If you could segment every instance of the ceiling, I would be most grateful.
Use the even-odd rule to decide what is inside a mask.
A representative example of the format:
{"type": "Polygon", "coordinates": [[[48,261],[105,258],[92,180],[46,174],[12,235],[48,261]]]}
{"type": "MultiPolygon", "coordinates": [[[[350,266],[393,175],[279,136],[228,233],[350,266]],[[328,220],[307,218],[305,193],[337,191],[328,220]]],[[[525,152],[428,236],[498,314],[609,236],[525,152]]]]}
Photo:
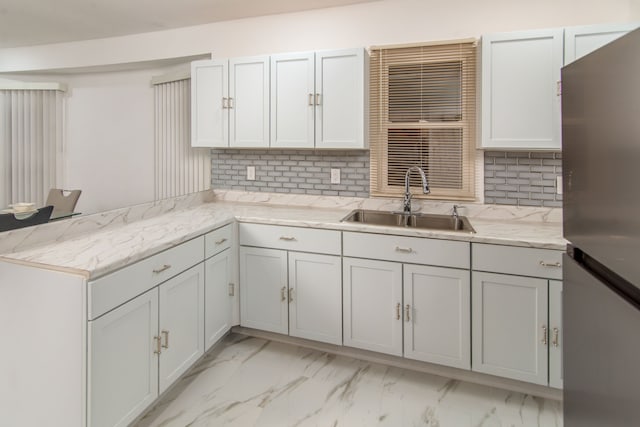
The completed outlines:
{"type": "Polygon", "coordinates": [[[367,2],[377,0],[1,0],[0,5],[0,48],[7,48],[102,38],[163,30],[194,25],[273,14],[293,12],[367,2]]]}

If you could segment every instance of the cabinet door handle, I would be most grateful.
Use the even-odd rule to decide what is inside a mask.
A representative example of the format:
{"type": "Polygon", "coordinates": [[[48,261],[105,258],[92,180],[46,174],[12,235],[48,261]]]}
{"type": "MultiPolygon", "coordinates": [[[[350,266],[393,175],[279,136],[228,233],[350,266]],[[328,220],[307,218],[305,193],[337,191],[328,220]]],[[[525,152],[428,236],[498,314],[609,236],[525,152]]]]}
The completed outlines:
{"type": "Polygon", "coordinates": [[[230,296],[234,296],[235,294],[235,287],[234,283],[229,283],[228,286],[228,295],[230,296]]]}
{"type": "Polygon", "coordinates": [[[543,336],[542,340],[542,344],[546,346],[548,342],[547,339],[547,334],[548,334],[547,330],[547,326],[545,325],[543,325],[542,328],[543,336]]]}
{"type": "Polygon", "coordinates": [[[278,239],[285,241],[296,241],[296,238],[291,236],[282,236],[278,239]]]}
{"type": "Polygon", "coordinates": [[[225,238],[223,238],[217,241],[215,241],[215,244],[218,245],[222,244],[228,240],[225,238]]]}
{"type": "Polygon", "coordinates": [[[222,99],[222,107],[223,109],[227,109],[229,108],[228,105],[228,98],[224,97],[222,99]]]}
{"type": "Polygon", "coordinates": [[[405,308],[406,314],[406,320],[408,323],[411,319],[410,314],[411,309],[409,304],[407,304],[405,308]]]}
{"type": "Polygon", "coordinates": [[[318,93],[316,93],[315,96],[315,105],[320,105],[321,95],[318,93]]]}
{"type": "Polygon", "coordinates": [[[400,252],[407,253],[411,253],[413,252],[412,248],[408,248],[396,246],[395,251],[400,252]]]}
{"type": "Polygon", "coordinates": [[[153,272],[153,273],[158,274],[167,270],[172,266],[168,264],[164,264],[162,267],[154,269],[153,272]]]}
{"type": "Polygon", "coordinates": [[[541,260],[540,262],[539,260],[539,265],[543,267],[548,267],[561,268],[561,263],[559,262],[548,262],[541,260]]]}
{"type": "Polygon", "coordinates": [[[156,354],[160,355],[161,353],[161,338],[158,336],[154,336],[154,339],[156,343],[154,354],[156,354]]]}
{"type": "Polygon", "coordinates": [[[229,97],[228,100],[228,108],[230,109],[234,108],[234,98],[229,97]]]}
{"type": "Polygon", "coordinates": [[[281,289],[281,300],[282,302],[286,301],[287,297],[286,296],[286,288],[284,285],[281,289]]]}
{"type": "Polygon", "coordinates": [[[314,104],[314,95],[311,93],[309,93],[308,98],[309,96],[308,100],[308,104],[309,106],[313,106],[314,104]]]}
{"type": "Polygon", "coordinates": [[[556,327],[554,327],[553,330],[553,338],[552,345],[557,348],[559,345],[559,329],[556,327]]]}
{"type": "Polygon", "coordinates": [[[288,295],[289,293],[289,301],[290,303],[293,302],[293,288],[289,288],[288,295]]]}
{"type": "Polygon", "coordinates": [[[401,318],[401,305],[402,304],[398,303],[396,305],[396,320],[400,320],[401,318]]]}
{"type": "Polygon", "coordinates": [[[168,349],[169,347],[169,331],[164,330],[160,332],[164,338],[164,344],[161,345],[162,348],[168,349]]]}

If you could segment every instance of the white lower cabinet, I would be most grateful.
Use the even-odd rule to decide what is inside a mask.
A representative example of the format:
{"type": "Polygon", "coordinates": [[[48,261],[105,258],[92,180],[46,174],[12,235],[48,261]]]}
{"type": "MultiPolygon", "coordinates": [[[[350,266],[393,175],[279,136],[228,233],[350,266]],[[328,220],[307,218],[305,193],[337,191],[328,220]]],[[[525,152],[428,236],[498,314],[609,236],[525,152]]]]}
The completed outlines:
{"type": "Polygon", "coordinates": [[[338,345],[342,345],[342,317],[341,294],[341,260],[339,256],[289,252],[288,256],[289,264],[288,268],[289,272],[288,292],[289,302],[289,332],[291,336],[309,339],[338,345]]]}
{"type": "Polygon", "coordinates": [[[203,326],[204,322],[204,267],[201,263],[165,282],[89,323],[89,420],[91,426],[126,426],[132,421],[161,393],[193,364],[204,352],[203,326]]]}
{"type": "Polygon", "coordinates": [[[287,252],[282,250],[246,247],[240,247],[240,277],[241,325],[247,327],[284,334],[288,334],[287,281],[287,252]]]}
{"type": "Polygon", "coordinates": [[[159,339],[161,343],[160,354],[159,379],[159,393],[163,392],[204,354],[204,267],[202,263],[159,285],[159,339]]]}
{"type": "Polygon", "coordinates": [[[88,418],[90,427],[115,426],[126,426],[138,416],[158,395],[158,357],[155,353],[158,330],[158,289],[153,289],[89,323],[89,351],[88,418]]]}
{"type": "Polygon", "coordinates": [[[556,388],[563,388],[562,342],[563,344],[562,333],[562,281],[550,280],[549,283],[549,386],[556,388]]]}
{"type": "Polygon", "coordinates": [[[473,271],[472,278],[473,371],[481,372],[543,385],[548,384],[548,281],[544,279],[473,271]]]}
{"type": "Polygon", "coordinates": [[[240,247],[241,318],[242,326],[335,344],[342,344],[340,256],[292,252],[278,249],[240,247]]]}
{"type": "Polygon", "coordinates": [[[466,369],[470,369],[470,279],[468,270],[462,270],[366,259],[343,258],[344,288],[343,292],[344,310],[344,345],[439,364],[466,369]]]}
{"type": "Polygon", "coordinates": [[[204,265],[205,267],[205,323],[204,321],[205,352],[211,347],[230,330],[232,321],[232,314],[231,307],[233,298],[235,295],[235,287],[232,281],[233,274],[232,269],[232,249],[229,248],[206,260],[204,265]]]}
{"type": "Polygon", "coordinates": [[[240,253],[240,324],[247,327],[340,345],[342,341],[341,293],[341,236],[339,231],[314,229],[303,227],[292,227],[241,223],[239,227],[240,253]]]}
{"type": "Polygon", "coordinates": [[[394,262],[352,258],[343,259],[343,301],[344,345],[398,356],[402,356],[402,265],[394,262]]]}
{"type": "Polygon", "coordinates": [[[471,369],[470,333],[470,278],[469,271],[465,270],[405,264],[404,269],[403,291],[405,309],[404,338],[404,356],[407,358],[465,369],[471,369]]]}

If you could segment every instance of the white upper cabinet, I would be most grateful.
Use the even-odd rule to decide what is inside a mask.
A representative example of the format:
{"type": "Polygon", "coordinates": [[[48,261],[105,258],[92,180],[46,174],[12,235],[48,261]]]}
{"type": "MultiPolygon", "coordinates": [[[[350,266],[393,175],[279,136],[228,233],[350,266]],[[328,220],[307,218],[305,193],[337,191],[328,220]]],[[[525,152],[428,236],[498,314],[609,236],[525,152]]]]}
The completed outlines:
{"type": "Polygon", "coordinates": [[[499,149],[550,149],[557,150],[561,148],[560,73],[563,62],[563,29],[558,29],[542,30],[488,35],[482,37],[482,92],[481,147],[499,149]]]}
{"type": "Polygon", "coordinates": [[[238,58],[229,60],[229,94],[228,105],[230,134],[229,147],[269,147],[269,57],[256,57],[254,58],[238,58]]]}
{"type": "Polygon", "coordinates": [[[246,147],[265,148],[269,146],[269,57],[251,57],[226,60],[194,61],[191,66],[192,81],[191,85],[192,147],[214,147],[221,148],[246,147]]]}
{"type": "Polygon", "coordinates": [[[364,48],[321,52],[316,53],[315,135],[315,148],[367,148],[367,141],[365,137],[366,121],[365,111],[366,99],[365,75],[367,71],[365,65],[366,57],[364,48]]]}
{"type": "Polygon", "coordinates": [[[271,86],[272,90],[271,97],[271,148],[314,148],[314,109],[315,101],[314,52],[276,55],[271,57],[271,86]]]}
{"type": "Polygon", "coordinates": [[[362,48],[344,50],[273,55],[271,59],[271,148],[325,148],[332,149],[367,148],[366,128],[367,120],[365,113],[367,104],[366,67],[367,56],[362,48]]]}
{"type": "Polygon", "coordinates": [[[615,24],[595,25],[571,27],[565,29],[564,38],[564,66],[582,57],[620,37],[638,27],[638,23],[630,23],[628,24],[615,24]]]}
{"type": "Polygon", "coordinates": [[[191,62],[191,113],[192,117],[191,146],[196,147],[229,147],[228,138],[229,126],[227,105],[228,99],[228,60],[205,60],[191,62]]]}

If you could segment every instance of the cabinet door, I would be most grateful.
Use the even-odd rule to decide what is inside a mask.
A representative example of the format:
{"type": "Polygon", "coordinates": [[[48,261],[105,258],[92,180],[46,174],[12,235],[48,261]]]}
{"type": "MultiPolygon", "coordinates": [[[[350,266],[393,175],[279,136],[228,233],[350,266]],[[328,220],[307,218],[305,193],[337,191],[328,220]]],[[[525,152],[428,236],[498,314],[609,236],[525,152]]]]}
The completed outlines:
{"type": "Polygon", "coordinates": [[[402,355],[402,265],[398,263],[363,259],[343,258],[343,303],[344,345],[400,356],[402,355]]]}
{"type": "Polygon", "coordinates": [[[229,143],[228,133],[229,129],[229,119],[226,101],[228,97],[228,60],[208,60],[206,61],[194,61],[191,65],[191,100],[192,132],[191,146],[196,147],[228,147],[229,143]]]}
{"type": "Polygon", "coordinates": [[[548,300],[547,279],[541,279],[499,274],[472,272],[472,346],[473,350],[472,369],[476,371],[544,385],[547,385],[548,363],[547,333],[548,329],[548,300]]]}
{"type": "Polygon", "coordinates": [[[462,270],[405,264],[403,285],[404,291],[404,356],[408,358],[466,369],[470,369],[471,361],[470,342],[471,338],[470,327],[470,275],[468,270],[462,270]]]}
{"type": "Polygon", "coordinates": [[[562,336],[562,282],[553,280],[549,282],[549,344],[549,386],[557,388],[563,388],[563,369],[562,346],[563,341],[562,336]]]}
{"type": "Polygon", "coordinates": [[[229,60],[230,73],[229,80],[230,147],[269,147],[269,57],[257,57],[255,58],[238,58],[229,60]]]}
{"type": "Polygon", "coordinates": [[[582,57],[620,37],[638,27],[638,24],[608,24],[606,25],[596,25],[573,27],[566,28],[564,34],[564,66],[582,57]]]}
{"type": "Polygon", "coordinates": [[[296,337],[305,338],[338,345],[342,345],[342,309],[341,258],[337,256],[289,252],[289,319],[290,323],[289,334],[296,337]]]}
{"type": "Polygon", "coordinates": [[[159,329],[161,341],[161,352],[159,370],[159,392],[161,393],[199,359],[204,353],[204,265],[201,263],[162,284],[159,288],[159,329]]]}
{"type": "Polygon", "coordinates": [[[365,59],[364,48],[316,53],[316,90],[317,96],[315,113],[316,123],[315,148],[366,148],[365,143],[365,59]]]}
{"type": "Polygon", "coordinates": [[[231,326],[231,307],[233,296],[230,284],[232,280],[231,259],[232,249],[227,249],[222,252],[205,261],[205,325],[204,329],[205,337],[205,352],[230,330],[231,326]]]}
{"type": "Polygon", "coordinates": [[[560,95],[559,90],[560,72],[563,61],[563,29],[555,29],[490,35],[482,37],[482,148],[534,149],[561,149],[560,95]]]}
{"type": "Polygon", "coordinates": [[[315,101],[314,78],[314,52],[307,53],[275,55],[271,57],[271,148],[314,148],[314,105],[315,101]]]}
{"type": "Polygon", "coordinates": [[[91,427],[108,426],[126,426],[142,412],[158,395],[158,356],[154,353],[156,349],[158,329],[158,289],[153,289],[94,320],[89,322],[89,354],[88,358],[89,384],[89,406],[88,417],[91,427]]]}
{"type": "Polygon", "coordinates": [[[245,247],[240,247],[240,293],[241,305],[240,322],[242,326],[284,334],[288,334],[288,309],[287,295],[288,291],[287,274],[287,252],[280,250],[245,247]]]}

